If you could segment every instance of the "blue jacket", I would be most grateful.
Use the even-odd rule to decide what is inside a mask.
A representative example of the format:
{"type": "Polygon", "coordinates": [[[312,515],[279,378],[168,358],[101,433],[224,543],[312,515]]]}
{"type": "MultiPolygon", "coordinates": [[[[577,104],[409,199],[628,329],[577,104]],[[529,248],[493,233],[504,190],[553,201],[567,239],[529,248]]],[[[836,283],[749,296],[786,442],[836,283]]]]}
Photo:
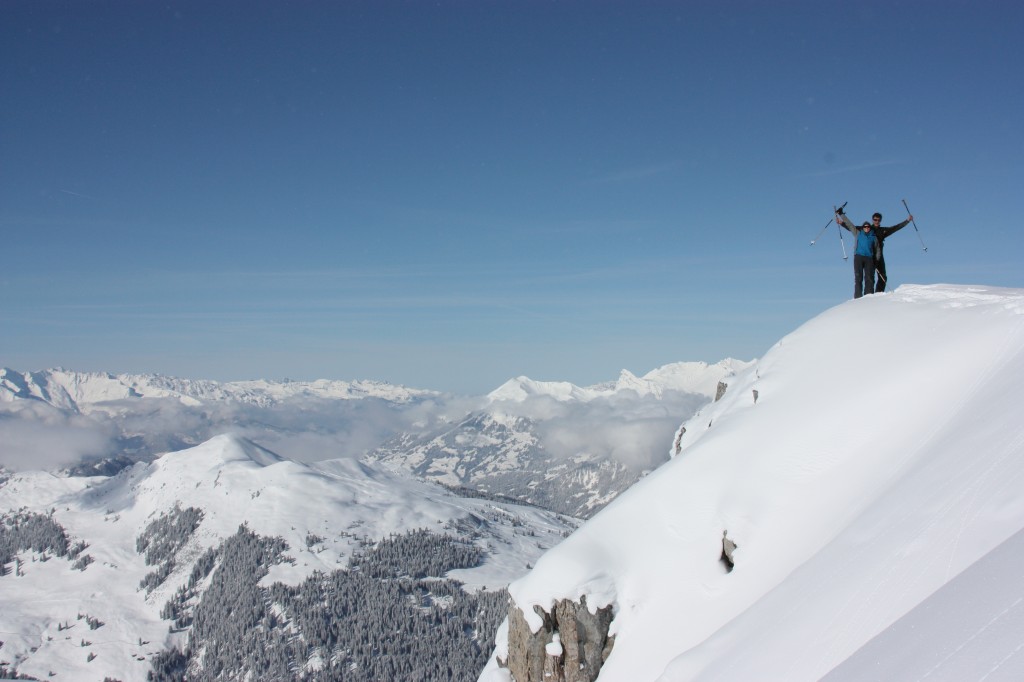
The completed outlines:
{"type": "MultiPolygon", "coordinates": [[[[866,234],[863,232],[862,228],[855,226],[845,214],[840,216],[840,225],[852,233],[855,238],[855,254],[877,259],[881,259],[882,240],[878,236],[874,228],[866,234]]],[[[898,229],[886,228],[894,232],[898,229]]]]}
{"type": "Polygon", "coordinates": [[[856,240],[855,253],[861,256],[874,258],[877,241],[876,236],[872,230],[866,233],[862,229],[858,229],[856,233],[856,240]]]}

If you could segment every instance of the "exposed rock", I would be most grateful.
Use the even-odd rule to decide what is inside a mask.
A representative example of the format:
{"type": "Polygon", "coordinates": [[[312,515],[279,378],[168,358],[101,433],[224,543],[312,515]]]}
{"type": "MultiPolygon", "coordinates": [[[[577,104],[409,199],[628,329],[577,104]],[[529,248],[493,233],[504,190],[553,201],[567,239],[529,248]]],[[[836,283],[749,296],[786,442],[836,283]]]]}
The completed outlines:
{"type": "Polygon", "coordinates": [[[731,572],[734,566],[733,554],[737,546],[735,542],[727,537],[727,531],[723,531],[721,562],[725,565],[727,572],[731,572]]]}
{"type": "Polygon", "coordinates": [[[586,604],[586,596],[578,602],[563,600],[556,603],[550,615],[537,606],[532,607],[542,620],[542,625],[536,633],[532,632],[521,609],[513,603],[510,607],[508,643],[509,659],[504,663],[516,682],[593,682],[612,649],[615,638],[607,635],[612,618],[612,607],[608,606],[591,613],[586,604]]]}
{"type": "Polygon", "coordinates": [[[682,451],[681,443],[682,439],[686,432],[686,427],[680,427],[675,439],[673,449],[674,447],[674,454],[677,455],[682,451]]]}
{"type": "Polygon", "coordinates": [[[716,394],[714,400],[716,402],[722,398],[725,394],[727,390],[728,386],[725,382],[719,381],[717,385],[716,394]]]}

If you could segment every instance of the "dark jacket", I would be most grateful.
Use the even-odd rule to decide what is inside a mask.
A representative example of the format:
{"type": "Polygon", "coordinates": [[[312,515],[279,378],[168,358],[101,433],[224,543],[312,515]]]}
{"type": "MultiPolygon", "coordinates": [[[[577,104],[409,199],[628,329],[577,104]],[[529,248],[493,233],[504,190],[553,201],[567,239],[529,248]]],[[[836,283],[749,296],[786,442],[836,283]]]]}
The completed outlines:
{"type": "MultiPolygon", "coordinates": [[[[910,223],[908,219],[891,227],[873,227],[872,231],[875,237],[874,259],[881,260],[884,256],[883,252],[884,240],[910,223]]],[[[843,227],[853,233],[855,237],[854,252],[856,248],[862,229],[854,225],[847,215],[844,214],[839,216],[843,227]]]]}
{"type": "Polygon", "coordinates": [[[883,254],[884,240],[910,223],[910,218],[902,222],[890,227],[879,227],[874,229],[877,239],[877,247],[876,260],[883,260],[883,254]]]}

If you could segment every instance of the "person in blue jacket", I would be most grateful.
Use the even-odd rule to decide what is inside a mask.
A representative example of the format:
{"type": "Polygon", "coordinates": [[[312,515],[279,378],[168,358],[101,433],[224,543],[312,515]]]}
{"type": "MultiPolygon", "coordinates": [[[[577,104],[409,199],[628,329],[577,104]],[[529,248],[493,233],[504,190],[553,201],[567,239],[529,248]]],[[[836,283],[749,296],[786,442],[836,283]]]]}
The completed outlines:
{"type": "Polygon", "coordinates": [[[865,221],[858,230],[845,214],[836,214],[836,222],[853,234],[855,242],[854,249],[854,299],[860,298],[864,293],[874,294],[875,264],[876,250],[878,246],[878,240],[871,223],[865,221]]]}

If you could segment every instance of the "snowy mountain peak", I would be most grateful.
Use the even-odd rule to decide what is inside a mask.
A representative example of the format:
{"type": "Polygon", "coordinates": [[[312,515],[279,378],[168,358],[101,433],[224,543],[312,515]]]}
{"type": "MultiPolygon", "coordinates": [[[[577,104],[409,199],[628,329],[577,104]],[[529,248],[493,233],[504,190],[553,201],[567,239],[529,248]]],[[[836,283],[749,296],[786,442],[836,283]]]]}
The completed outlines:
{"type": "Polygon", "coordinates": [[[525,376],[521,376],[508,381],[487,395],[490,402],[508,401],[513,402],[522,402],[532,397],[545,396],[561,401],[578,400],[586,400],[590,397],[586,391],[568,382],[551,382],[535,381],[525,376]]]}
{"type": "Polygon", "coordinates": [[[610,397],[620,392],[631,391],[639,395],[651,395],[660,396],[665,391],[676,391],[703,395],[709,398],[714,397],[718,382],[750,366],[751,362],[739,361],[729,358],[712,365],[702,362],[682,362],[669,364],[651,371],[639,378],[627,369],[622,369],[617,380],[585,387],[580,387],[568,382],[552,382],[536,381],[524,376],[511,379],[488,395],[489,402],[523,402],[534,397],[549,397],[561,402],[576,401],[589,401],[603,397],[610,397]]]}
{"type": "Polygon", "coordinates": [[[221,448],[223,461],[238,461],[251,462],[261,467],[271,466],[289,460],[256,443],[250,439],[230,434],[223,434],[208,441],[207,445],[210,450],[221,448]]]}

